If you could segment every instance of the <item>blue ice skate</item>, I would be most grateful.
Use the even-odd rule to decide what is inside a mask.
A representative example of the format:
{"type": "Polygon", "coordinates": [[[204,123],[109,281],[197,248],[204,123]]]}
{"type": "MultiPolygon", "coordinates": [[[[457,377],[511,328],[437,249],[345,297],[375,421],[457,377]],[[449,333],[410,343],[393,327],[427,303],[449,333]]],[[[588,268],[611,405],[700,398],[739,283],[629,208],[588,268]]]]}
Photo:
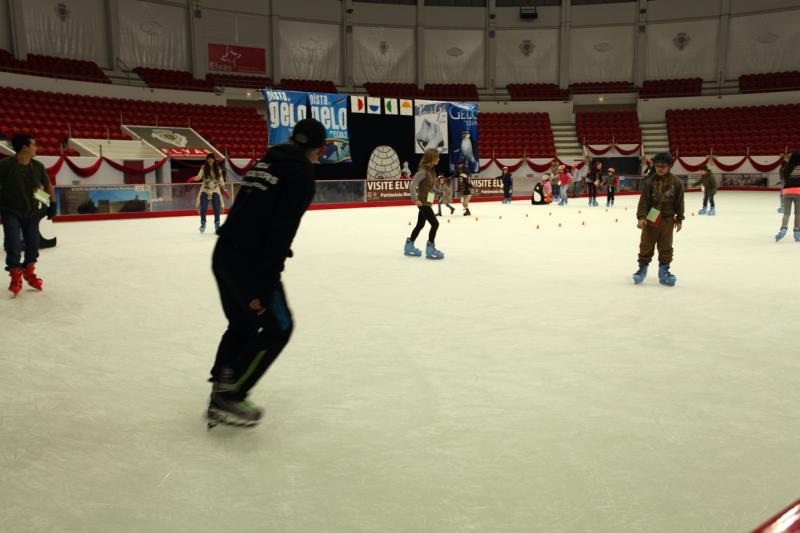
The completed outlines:
{"type": "Polygon", "coordinates": [[[800,228],[794,228],[794,237],[795,241],[800,242],[800,228]]]}
{"type": "Polygon", "coordinates": [[[706,215],[707,213],[707,209],[708,208],[704,207],[702,209],[698,211],[698,215],[706,215]]]}
{"type": "Polygon", "coordinates": [[[199,228],[200,233],[204,233],[205,229],[205,225],[203,222],[199,228]]]}
{"type": "Polygon", "coordinates": [[[426,258],[434,260],[444,259],[444,253],[436,249],[434,243],[427,243],[426,250],[426,258]]]}
{"type": "Polygon", "coordinates": [[[776,243],[777,242],[781,240],[781,239],[785,237],[788,228],[786,227],[781,227],[779,231],[775,236],[776,243]]]}
{"type": "Polygon", "coordinates": [[[645,280],[647,273],[648,269],[648,265],[644,265],[640,264],[639,266],[639,270],[633,274],[633,280],[636,285],[641,284],[645,280]]]}
{"type": "Polygon", "coordinates": [[[716,212],[715,207],[712,207],[708,212],[708,216],[715,216],[716,214],[716,212]]]}
{"type": "Polygon", "coordinates": [[[658,271],[659,281],[662,285],[670,286],[674,286],[677,279],[674,275],[669,272],[669,264],[661,264],[658,271]]]}
{"type": "Polygon", "coordinates": [[[784,212],[784,211],[783,207],[779,207],[777,210],[777,211],[779,214],[783,214],[784,212]]]}
{"type": "Polygon", "coordinates": [[[411,239],[407,239],[405,244],[404,251],[404,255],[416,257],[420,257],[422,254],[421,250],[415,247],[413,242],[411,239]]]}

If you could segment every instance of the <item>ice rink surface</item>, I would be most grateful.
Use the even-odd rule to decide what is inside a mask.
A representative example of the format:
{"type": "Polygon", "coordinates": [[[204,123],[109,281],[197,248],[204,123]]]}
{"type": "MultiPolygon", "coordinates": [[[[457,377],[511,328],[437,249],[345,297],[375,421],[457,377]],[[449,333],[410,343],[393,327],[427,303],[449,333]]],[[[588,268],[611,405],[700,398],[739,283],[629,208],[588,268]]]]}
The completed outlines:
{"type": "Polygon", "coordinates": [[[38,269],[46,284],[43,294],[27,289],[16,300],[0,297],[0,391],[0,530],[10,532],[480,532],[747,532],[800,496],[798,385],[800,346],[797,327],[800,298],[800,245],[790,236],[775,244],[777,193],[723,192],[717,195],[718,217],[688,216],[700,208],[700,194],[687,194],[687,221],[675,238],[674,289],[658,285],[655,261],[643,286],[633,286],[639,234],[635,227],[635,197],[620,196],[614,209],[588,208],[585,200],[571,200],[569,207],[473,203],[473,217],[442,217],[437,246],[447,254],[441,263],[402,256],[401,249],[417,211],[413,206],[307,212],[283,277],[297,326],[290,345],[254,391],[251,399],[266,408],[264,424],[251,430],[221,427],[207,433],[203,417],[210,386],[205,380],[225,324],[209,266],[214,234],[199,235],[196,218],[45,224],[43,234],[58,237],[58,248],[43,251],[38,269]]]}

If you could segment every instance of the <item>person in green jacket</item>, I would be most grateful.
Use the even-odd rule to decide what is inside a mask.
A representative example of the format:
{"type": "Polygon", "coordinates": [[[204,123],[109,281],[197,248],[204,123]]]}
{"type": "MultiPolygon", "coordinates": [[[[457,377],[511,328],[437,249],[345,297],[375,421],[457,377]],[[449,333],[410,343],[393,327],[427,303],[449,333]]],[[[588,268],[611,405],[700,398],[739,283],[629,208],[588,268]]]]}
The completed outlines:
{"type": "Polygon", "coordinates": [[[700,185],[704,193],[703,204],[703,208],[697,213],[700,215],[716,216],[714,196],[718,188],[716,178],[708,167],[704,165],[701,169],[701,177],[693,186],[700,185]],[[710,202],[710,210],[707,211],[707,207],[710,202]]]}
{"type": "Polygon", "coordinates": [[[6,253],[6,268],[11,278],[9,289],[15,298],[21,291],[23,278],[33,289],[42,290],[43,282],[35,273],[35,264],[38,258],[40,241],[39,224],[41,217],[39,213],[42,204],[48,205],[47,218],[52,219],[56,212],[56,204],[53,190],[43,164],[35,159],[37,148],[36,140],[29,134],[16,134],[11,141],[16,156],[6,158],[0,161],[0,216],[3,220],[4,242],[6,253]],[[23,238],[24,240],[24,262],[22,258],[23,238]]]}

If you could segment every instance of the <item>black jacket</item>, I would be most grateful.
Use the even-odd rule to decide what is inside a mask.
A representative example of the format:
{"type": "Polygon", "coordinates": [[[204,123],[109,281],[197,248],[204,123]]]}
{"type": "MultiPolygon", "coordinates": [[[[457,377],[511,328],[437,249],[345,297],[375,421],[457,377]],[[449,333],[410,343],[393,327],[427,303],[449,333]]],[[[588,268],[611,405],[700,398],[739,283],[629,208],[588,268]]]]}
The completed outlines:
{"type": "Polygon", "coordinates": [[[790,156],[789,160],[781,168],[780,173],[784,189],[800,187],[800,151],[795,151],[790,156]]]}
{"type": "Polygon", "coordinates": [[[235,269],[244,286],[250,286],[253,293],[270,292],[279,279],[302,216],[312,201],[315,190],[313,168],[302,150],[294,145],[286,144],[272,147],[246,175],[225,222],[219,230],[219,240],[236,250],[235,269]]]}
{"type": "Polygon", "coordinates": [[[497,179],[501,179],[504,187],[511,187],[513,183],[511,173],[504,173],[497,179]]]}

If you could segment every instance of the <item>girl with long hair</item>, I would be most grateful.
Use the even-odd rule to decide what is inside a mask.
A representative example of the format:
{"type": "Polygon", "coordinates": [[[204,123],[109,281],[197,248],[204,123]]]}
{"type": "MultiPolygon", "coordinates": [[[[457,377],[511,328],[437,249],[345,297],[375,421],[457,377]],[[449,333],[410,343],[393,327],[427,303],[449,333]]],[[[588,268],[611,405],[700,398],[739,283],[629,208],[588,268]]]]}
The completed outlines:
{"type": "Polygon", "coordinates": [[[202,234],[205,230],[206,224],[206,217],[209,201],[211,202],[213,208],[215,225],[215,231],[219,230],[220,224],[220,216],[223,206],[222,196],[226,194],[223,171],[219,163],[217,162],[213,153],[209,153],[198,175],[188,180],[190,182],[201,181],[201,186],[196,199],[196,209],[198,209],[200,214],[201,224],[199,230],[202,234]]]}
{"type": "Polygon", "coordinates": [[[439,160],[439,152],[435,149],[427,149],[424,153],[419,164],[417,172],[410,185],[411,197],[418,209],[418,220],[410,236],[406,241],[404,249],[404,255],[417,257],[421,256],[421,251],[414,246],[415,241],[427,221],[431,226],[426,247],[426,259],[444,259],[444,254],[435,248],[435,239],[439,224],[433,211],[432,206],[435,196],[434,188],[436,176],[434,170],[439,160]]]}

